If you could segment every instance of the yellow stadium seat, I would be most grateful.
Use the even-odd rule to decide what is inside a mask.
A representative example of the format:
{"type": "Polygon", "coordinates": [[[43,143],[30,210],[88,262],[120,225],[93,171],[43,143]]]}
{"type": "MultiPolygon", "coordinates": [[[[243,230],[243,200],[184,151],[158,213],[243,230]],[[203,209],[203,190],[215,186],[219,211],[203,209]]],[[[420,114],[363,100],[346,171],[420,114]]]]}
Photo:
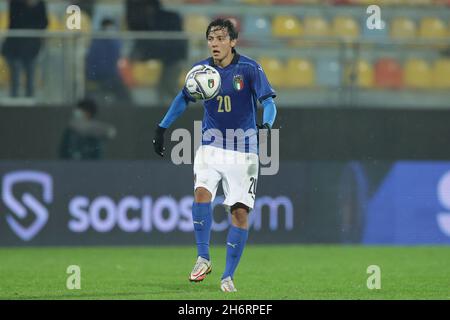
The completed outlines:
{"type": "Polygon", "coordinates": [[[242,0],[243,3],[251,5],[266,5],[271,4],[271,0],[242,0]]]}
{"type": "MultiPolygon", "coordinates": [[[[363,5],[369,6],[368,5],[390,6],[407,5],[411,1],[411,2],[416,1],[416,2],[420,1],[424,1],[424,0],[352,0],[353,5],[354,4],[363,5]]],[[[425,0],[427,1],[432,1],[430,0],[425,0]]]]}
{"type": "Polygon", "coordinates": [[[0,57],[0,85],[3,86],[7,85],[9,81],[9,68],[5,60],[1,55],[0,57]]]}
{"type": "Polygon", "coordinates": [[[358,70],[357,77],[357,84],[359,87],[366,88],[370,88],[374,87],[374,69],[372,65],[365,61],[359,61],[357,67],[357,72],[358,70]]]}
{"type": "Polygon", "coordinates": [[[352,3],[358,5],[377,5],[381,4],[381,0],[353,0],[352,3]]]}
{"type": "Polygon", "coordinates": [[[420,24],[419,35],[421,38],[428,39],[439,39],[446,38],[447,36],[447,27],[445,23],[441,20],[437,18],[431,17],[426,17],[421,20],[420,24]]]}
{"type": "Polygon", "coordinates": [[[210,22],[210,19],[206,16],[198,14],[189,14],[184,16],[183,28],[187,33],[200,34],[204,34],[210,22]]]}
{"type": "Polygon", "coordinates": [[[391,23],[390,34],[391,38],[396,39],[412,39],[416,38],[417,34],[417,28],[415,24],[411,19],[400,17],[396,18],[394,18],[391,23]]]}
{"type": "Polygon", "coordinates": [[[268,57],[263,57],[258,60],[264,71],[270,83],[275,87],[282,87],[286,86],[286,80],[284,76],[284,69],[283,65],[279,59],[268,57]]]}
{"type": "Polygon", "coordinates": [[[292,0],[293,3],[298,4],[317,4],[315,5],[319,4],[323,4],[323,0],[292,0]]]}
{"type": "Polygon", "coordinates": [[[442,89],[450,89],[450,59],[439,59],[435,61],[433,68],[433,85],[435,88],[442,89]]]}
{"type": "MultiPolygon", "coordinates": [[[[195,35],[198,37],[204,35],[206,31],[208,24],[209,26],[210,21],[209,17],[204,15],[198,14],[188,14],[184,16],[183,23],[183,30],[187,33],[195,35]]],[[[192,45],[200,48],[204,46],[204,38],[200,39],[193,39],[188,42],[192,45]]]]}
{"type": "Polygon", "coordinates": [[[351,76],[352,69],[355,68],[354,73],[355,78],[354,81],[354,85],[361,88],[366,88],[366,89],[374,87],[374,69],[371,64],[364,60],[358,60],[354,66],[349,66],[345,68],[345,84],[350,85],[352,81],[351,76]]]}
{"type": "Polygon", "coordinates": [[[330,32],[329,31],[329,25],[327,21],[320,17],[307,17],[303,20],[304,32],[304,36],[309,37],[325,37],[329,36],[330,32]]]}
{"type": "MultiPolygon", "coordinates": [[[[65,25],[62,25],[61,21],[64,21],[60,19],[55,14],[51,13],[49,13],[47,17],[48,22],[47,29],[49,31],[56,32],[65,30],[65,25]]],[[[47,38],[46,41],[52,45],[50,46],[61,46],[62,40],[62,38],[54,36],[51,38],[47,38]]]]}
{"type": "Polygon", "coordinates": [[[156,85],[160,78],[162,69],[162,63],[158,60],[150,60],[143,62],[137,62],[132,65],[132,70],[133,78],[137,86],[150,87],[156,85]]]}
{"type": "Polygon", "coordinates": [[[429,89],[432,85],[432,72],[430,67],[428,63],[424,60],[415,58],[410,58],[412,59],[407,60],[404,66],[404,83],[406,87],[416,89],[429,89]]]}
{"type": "Polygon", "coordinates": [[[404,4],[404,0],[380,0],[379,3],[379,5],[400,5],[404,4]]]}
{"type": "Polygon", "coordinates": [[[272,22],[272,32],[273,36],[278,37],[300,37],[303,33],[303,28],[299,20],[295,16],[291,15],[279,15],[275,16],[272,22]]]}
{"type": "Polygon", "coordinates": [[[9,28],[9,16],[8,12],[4,11],[2,12],[0,12],[0,30],[5,30],[9,28]]]}
{"type": "Polygon", "coordinates": [[[86,13],[82,11],[81,14],[81,31],[86,33],[90,33],[92,29],[92,22],[90,16],[86,13]]]}
{"type": "Polygon", "coordinates": [[[341,16],[337,16],[333,21],[333,31],[335,36],[338,37],[348,39],[354,39],[358,37],[360,32],[359,26],[358,24],[353,18],[349,17],[341,16]]]}
{"type": "Polygon", "coordinates": [[[61,22],[59,18],[55,15],[50,13],[48,16],[48,24],[47,29],[50,31],[61,31],[65,29],[65,27],[61,22]]]}
{"type": "Polygon", "coordinates": [[[286,73],[285,71],[287,81],[285,85],[288,88],[298,88],[313,87],[315,83],[315,69],[313,64],[309,61],[304,59],[298,58],[292,58],[287,61],[286,69],[286,73]]]}
{"type": "Polygon", "coordinates": [[[409,1],[404,1],[404,3],[402,4],[415,6],[422,5],[433,5],[433,0],[407,0],[409,1]]]}

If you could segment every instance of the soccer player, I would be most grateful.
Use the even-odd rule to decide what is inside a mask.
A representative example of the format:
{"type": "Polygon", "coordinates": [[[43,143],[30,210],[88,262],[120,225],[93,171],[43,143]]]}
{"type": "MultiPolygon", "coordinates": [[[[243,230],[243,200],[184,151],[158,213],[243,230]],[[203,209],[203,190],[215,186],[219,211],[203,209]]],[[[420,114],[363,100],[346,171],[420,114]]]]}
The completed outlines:
{"type": "MultiPolygon", "coordinates": [[[[192,208],[192,214],[198,255],[196,263],[189,277],[190,281],[197,282],[202,281],[212,270],[209,248],[212,213],[211,203],[215,196],[220,181],[225,195],[224,205],[232,217],[232,223],[227,236],[226,266],[221,281],[221,290],[225,292],[237,292],[233,282],[234,275],[244,249],[248,235],[248,215],[254,204],[259,165],[257,142],[258,129],[265,129],[266,135],[270,134],[276,115],[276,107],[273,99],[276,95],[260,65],[248,57],[239,54],[235,48],[239,34],[232,22],[226,19],[217,19],[210,23],[205,33],[211,57],[193,65],[212,65],[221,75],[221,90],[215,98],[204,101],[204,116],[202,124],[202,144],[197,151],[194,160],[194,202],[192,208]],[[256,125],[257,101],[261,103],[264,109],[262,125],[256,125]],[[245,156],[245,162],[225,163],[224,158],[245,156]],[[216,136],[212,139],[206,136],[212,129],[226,137],[222,140],[216,136]],[[229,132],[239,132],[245,132],[245,136],[229,136],[229,132]],[[236,143],[235,137],[244,138],[245,144],[236,143]]],[[[173,101],[167,113],[157,127],[153,141],[155,152],[161,156],[164,156],[164,132],[184,111],[190,101],[195,101],[184,87],[173,101]]]]}

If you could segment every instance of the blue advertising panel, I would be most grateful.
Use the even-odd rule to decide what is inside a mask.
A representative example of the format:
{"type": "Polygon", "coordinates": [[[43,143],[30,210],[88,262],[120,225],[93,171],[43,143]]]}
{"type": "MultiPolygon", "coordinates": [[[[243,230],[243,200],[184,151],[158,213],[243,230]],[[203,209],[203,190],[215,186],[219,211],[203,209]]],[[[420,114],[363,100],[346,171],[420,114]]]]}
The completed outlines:
{"type": "MultiPolygon", "coordinates": [[[[155,245],[180,244],[195,244],[191,209],[193,201],[193,178],[192,165],[176,166],[168,162],[146,161],[61,162],[35,161],[31,162],[0,162],[0,246],[21,245],[122,245],[144,244],[155,245]]],[[[279,187],[289,174],[288,166],[276,177],[261,177],[262,181],[258,187],[258,195],[249,220],[251,232],[249,241],[256,243],[285,242],[297,242],[302,235],[300,213],[304,211],[296,191],[290,183],[284,183],[284,187],[279,187]]],[[[224,243],[232,219],[222,205],[223,197],[219,191],[213,204],[214,210],[212,226],[212,243],[224,243]]],[[[305,185],[299,170],[297,178],[301,185],[305,185]]]]}
{"type": "MultiPolygon", "coordinates": [[[[153,245],[194,244],[191,210],[193,199],[193,174],[191,165],[176,165],[161,161],[115,161],[85,162],[16,161],[0,163],[0,246],[33,245],[153,245]]],[[[250,214],[249,223],[250,228],[249,243],[325,243],[414,245],[429,244],[450,244],[450,162],[423,162],[294,161],[281,163],[277,176],[259,176],[255,206],[250,214]]],[[[219,244],[225,241],[231,220],[222,205],[223,197],[220,187],[213,205],[212,244],[219,244]]]]}
{"type": "Polygon", "coordinates": [[[397,244],[401,245],[416,244],[450,244],[450,162],[421,162],[417,161],[411,162],[404,161],[395,163],[371,198],[367,206],[366,219],[363,243],[368,244],[397,244]]]}

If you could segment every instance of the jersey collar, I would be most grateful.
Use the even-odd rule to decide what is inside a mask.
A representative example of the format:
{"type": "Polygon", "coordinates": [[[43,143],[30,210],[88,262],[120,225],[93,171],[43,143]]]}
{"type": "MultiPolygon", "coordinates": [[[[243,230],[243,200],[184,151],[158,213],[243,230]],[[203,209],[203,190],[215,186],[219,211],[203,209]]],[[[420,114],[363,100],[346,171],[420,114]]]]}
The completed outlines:
{"type": "MultiPolygon", "coordinates": [[[[233,47],[232,51],[234,54],[233,61],[232,59],[231,64],[224,68],[226,68],[231,65],[236,64],[238,63],[240,56],[234,48],[233,47]]],[[[212,57],[210,57],[209,60],[209,65],[214,67],[218,67],[217,64],[216,66],[212,57]]]]}

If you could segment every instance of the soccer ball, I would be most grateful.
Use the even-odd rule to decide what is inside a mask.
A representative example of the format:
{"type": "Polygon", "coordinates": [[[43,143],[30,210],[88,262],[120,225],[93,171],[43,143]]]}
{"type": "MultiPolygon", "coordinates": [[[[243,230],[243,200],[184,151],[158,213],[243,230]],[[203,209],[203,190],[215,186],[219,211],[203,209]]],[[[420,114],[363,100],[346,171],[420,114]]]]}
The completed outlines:
{"type": "Polygon", "coordinates": [[[199,65],[192,68],[187,74],[185,81],[185,87],[188,92],[194,99],[199,100],[209,100],[215,97],[219,93],[221,86],[221,78],[219,72],[214,68],[208,65],[199,65]]]}

